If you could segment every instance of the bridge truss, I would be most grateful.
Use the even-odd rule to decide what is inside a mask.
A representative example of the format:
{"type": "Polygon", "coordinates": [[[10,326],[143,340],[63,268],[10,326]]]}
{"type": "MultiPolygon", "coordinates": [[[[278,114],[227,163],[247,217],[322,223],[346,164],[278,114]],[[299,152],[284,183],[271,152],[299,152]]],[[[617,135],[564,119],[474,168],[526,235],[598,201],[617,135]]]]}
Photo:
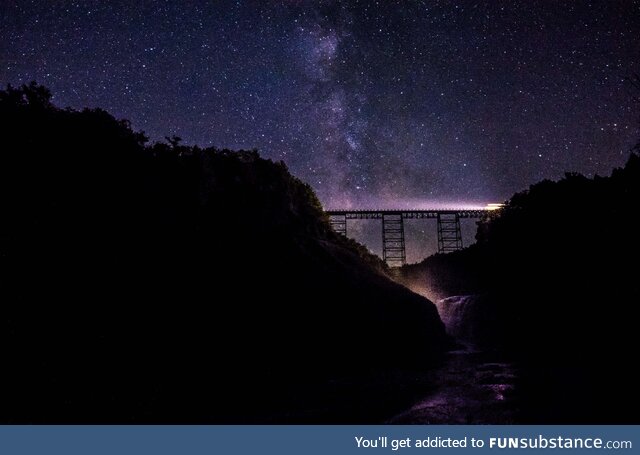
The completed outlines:
{"type": "Polygon", "coordinates": [[[326,211],[330,218],[331,225],[335,231],[347,237],[347,220],[380,219],[382,222],[382,234],[383,260],[391,267],[398,267],[406,264],[406,254],[404,228],[404,219],[437,219],[438,253],[445,253],[455,251],[463,248],[462,234],[460,220],[464,218],[481,218],[489,211],[485,209],[462,210],[450,209],[435,209],[431,210],[330,210],[326,211]]]}

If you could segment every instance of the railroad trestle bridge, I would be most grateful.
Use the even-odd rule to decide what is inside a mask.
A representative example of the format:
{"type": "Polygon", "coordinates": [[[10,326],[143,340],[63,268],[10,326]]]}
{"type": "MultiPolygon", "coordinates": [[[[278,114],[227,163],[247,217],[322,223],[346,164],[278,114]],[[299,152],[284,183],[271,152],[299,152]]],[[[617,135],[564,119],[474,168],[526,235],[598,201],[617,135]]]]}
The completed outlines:
{"type": "Polygon", "coordinates": [[[382,242],[383,260],[391,267],[403,266],[406,262],[404,223],[404,219],[437,219],[438,253],[445,253],[455,251],[463,248],[463,243],[460,219],[467,218],[482,218],[491,209],[472,209],[468,210],[450,209],[428,209],[424,210],[326,210],[330,218],[331,225],[336,232],[347,236],[347,220],[381,219],[382,229],[382,242]]]}

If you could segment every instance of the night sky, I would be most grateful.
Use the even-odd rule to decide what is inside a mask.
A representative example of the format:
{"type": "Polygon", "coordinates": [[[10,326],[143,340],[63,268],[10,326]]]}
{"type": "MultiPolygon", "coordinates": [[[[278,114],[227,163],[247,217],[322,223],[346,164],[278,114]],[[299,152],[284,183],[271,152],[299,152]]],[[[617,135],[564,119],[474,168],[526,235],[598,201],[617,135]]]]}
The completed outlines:
{"type": "Polygon", "coordinates": [[[285,161],[294,174],[311,184],[327,207],[407,207],[480,205],[501,200],[543,178],[558,178],[566,171],[608,174],[613,167],[622,165],[638,138],[638,111],[625,78],[640,72],[640,2],[636,1],[367,1],[100,1],[41,1],[3,0],[0,4],[0,83],[15,85],[35,80],[51,88],[58,106],[106,108],[117,117],[126,118],[156,141],[177,134],[188,144],[234,148],[258,148],[264,157],[285,161]]]}

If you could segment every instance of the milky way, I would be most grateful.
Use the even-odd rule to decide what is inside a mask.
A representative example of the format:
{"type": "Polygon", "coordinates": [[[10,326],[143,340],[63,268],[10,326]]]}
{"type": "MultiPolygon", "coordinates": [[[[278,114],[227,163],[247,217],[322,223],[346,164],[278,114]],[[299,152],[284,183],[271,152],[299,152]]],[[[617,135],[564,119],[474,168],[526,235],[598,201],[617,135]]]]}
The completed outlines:
{"type": "Polygon", "coordinates": [[[58,106],[101,107],[129,120],[155,140],[178,134],[186,143],[234,148],[258,148],[265,157],[286,162],[293,173],[312,185],[327,207],[380,206],[474,205],[501,200],[543,178],[557,178],[567,171],[604,174],[623,164],[638,136],[637,123],[638,112],[624,78],[640,72],[640,4],[635,1],[571,2],[526,0],[501,2],[439,1],[160,1],[10,1],[0,5],[0,82],[18,84],[35,80],[51,88],[58,106]]]}

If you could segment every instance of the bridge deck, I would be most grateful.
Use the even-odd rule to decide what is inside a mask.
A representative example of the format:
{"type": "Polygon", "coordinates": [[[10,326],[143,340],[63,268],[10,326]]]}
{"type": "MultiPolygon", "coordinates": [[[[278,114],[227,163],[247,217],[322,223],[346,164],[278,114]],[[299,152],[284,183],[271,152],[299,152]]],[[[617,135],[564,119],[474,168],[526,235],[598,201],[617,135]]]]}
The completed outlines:
{"type": "Polygon", "coordinates": [[[326,213],[331,216],[344,216],[348,219],[382,219],[384,215],[400,215],[405,219],[437,218],[439,214],[450,215],[456,215],[461,218],[480,218],[492,210],[486,209],[443,209],[385,210],[366,209],[364,210],[326,210],[326,213]]]}

